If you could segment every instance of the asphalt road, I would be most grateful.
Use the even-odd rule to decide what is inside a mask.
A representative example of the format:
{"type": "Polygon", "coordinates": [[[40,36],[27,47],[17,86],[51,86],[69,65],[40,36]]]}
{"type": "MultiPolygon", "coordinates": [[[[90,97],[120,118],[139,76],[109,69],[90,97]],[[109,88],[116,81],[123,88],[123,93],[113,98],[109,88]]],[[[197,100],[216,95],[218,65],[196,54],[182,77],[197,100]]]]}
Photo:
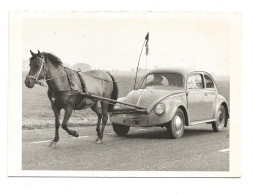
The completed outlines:
{"type": "Polygon", "coordinates": [[[200,125],[192,127],[187,127],[182,138],[175,140],[165,138],[166,136],[166,128],[132,128],[127,136],[123,137],[117,136],[113,131],[111,126],[107,126],[105,132],[102,144],[95,144],[96,135],[95,126],[72,128],[80,133],[80,138],[75,138],[70,136],[62,129],[60,129],[60,139],[56,146],[52,148],[48,147],[50,141],[54,136],[54,129],[23,130],[22,155],[22,166],[23,170],[96,170],[100,171],[104,170],[117,171],[229,171],[229,130],[227,127],[224,131],[216,133],[212,131],[211,125],[200,125]]]}

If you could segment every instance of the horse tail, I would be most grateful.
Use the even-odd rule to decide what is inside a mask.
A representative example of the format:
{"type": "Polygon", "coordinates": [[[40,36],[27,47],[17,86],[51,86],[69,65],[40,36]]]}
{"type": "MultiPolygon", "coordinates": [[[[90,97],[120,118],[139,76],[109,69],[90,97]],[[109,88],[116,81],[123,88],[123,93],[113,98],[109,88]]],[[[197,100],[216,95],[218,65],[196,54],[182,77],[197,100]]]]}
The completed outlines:
{"type": "MultiPolygon", "coordinates": [[[[108,72],[107,72],[110,76],[112,78],[113,86],[113,90],[111,95],[111,99],[116,100],[118,99],[118,95],[119,91],[118,86],[116,82],[114,77],[108,72]]],[[[110,103],[108,106],[108,110],[110,113],[113,109],[115,105],[115,103],[110,103]]]]}

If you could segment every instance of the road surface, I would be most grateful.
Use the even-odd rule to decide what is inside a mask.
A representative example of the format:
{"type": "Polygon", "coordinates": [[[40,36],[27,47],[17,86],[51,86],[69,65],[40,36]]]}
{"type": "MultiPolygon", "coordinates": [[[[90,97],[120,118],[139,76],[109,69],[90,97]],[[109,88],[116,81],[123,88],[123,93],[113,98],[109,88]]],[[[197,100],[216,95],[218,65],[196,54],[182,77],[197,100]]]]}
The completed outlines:
{"type": "Polygon", "coordinates": [[[206,124],[192,127],[186,127],[185,132],[183,137],[175,140],[166,138],[166,128],[132,128],[126,137],[118,137],[113,131],[111,126],[106,126],[103,142],[102,144],[95,144],[96,135],[95,126],[76,127],[71,129],[77,130],[81,134],[79,138],[71,137],[62,129],[60,129],[60,139],[56,146],[52,148],[48,147],[50,141],[54,136],[54,129],[23,130],[22,136],[22,170],[80,170],[84,171],[93,170],[104,171],[102,170],[119,171],[229,171],[229,129],[227,128],[221,132],[213,132],[211,126],[206,124]]]}

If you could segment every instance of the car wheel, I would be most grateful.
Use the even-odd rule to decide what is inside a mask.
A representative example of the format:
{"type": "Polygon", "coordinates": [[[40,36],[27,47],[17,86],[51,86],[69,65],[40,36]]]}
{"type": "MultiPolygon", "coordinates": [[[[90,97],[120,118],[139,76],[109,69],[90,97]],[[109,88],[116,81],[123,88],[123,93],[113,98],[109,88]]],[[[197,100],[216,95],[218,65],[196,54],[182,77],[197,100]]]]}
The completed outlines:
{"type": "Polygon", "coordinates": [[[165,125],[167,129],[169,137],[170,138],[174,139],[178,139],[182,137],[184,132],[185,120],[184,114],[182,110],[178,108],[174,116],[170,122],[169,122],[165,125]]]}
{"type": "Polygon", "coordinates": [[[126,135],[129,131],[130,127],[128,126],[116,124],[113,123],[112,125],[115,133],[120,136],[122,136],[126,135]]]}
{"type": "Polygon", "coordinates": [[[213,122],[212,123],[213,130],[216,132],[222,131],[225,125],[226,119],[226,111],[224,107],[224,106],[221,105],[218,111],[217,116],[217,120],[213,122]]]}

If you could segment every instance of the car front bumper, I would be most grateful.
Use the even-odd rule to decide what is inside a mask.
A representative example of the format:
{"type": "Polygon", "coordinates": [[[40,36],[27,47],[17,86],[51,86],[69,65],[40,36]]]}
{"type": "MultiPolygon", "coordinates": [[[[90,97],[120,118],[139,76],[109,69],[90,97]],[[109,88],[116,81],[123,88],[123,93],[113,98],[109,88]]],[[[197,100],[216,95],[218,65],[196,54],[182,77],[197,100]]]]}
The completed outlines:
{"type": "Polygon", "coordinates": [[[110,114],[110,120],[112,123],[119,124],[127,126],[136,127],[140,127],[157,126],[161,126],[165,123],[169,121],[168,120],[166,113],[162,114],[163,115],[158,115],[153,112],[148,113],[144,111],[128,110],[118,110],[111,113],[110,114]]]}
{"type": "Polygon", "coordinates": [[[111,114],[110,117],[111,122],[114,123],[123,125],[128,126],[137,127],[144,126],[148,126],[152,125],[150,123],[149,116],[144,114],[145,115],[135,114],[111,114]]]}

